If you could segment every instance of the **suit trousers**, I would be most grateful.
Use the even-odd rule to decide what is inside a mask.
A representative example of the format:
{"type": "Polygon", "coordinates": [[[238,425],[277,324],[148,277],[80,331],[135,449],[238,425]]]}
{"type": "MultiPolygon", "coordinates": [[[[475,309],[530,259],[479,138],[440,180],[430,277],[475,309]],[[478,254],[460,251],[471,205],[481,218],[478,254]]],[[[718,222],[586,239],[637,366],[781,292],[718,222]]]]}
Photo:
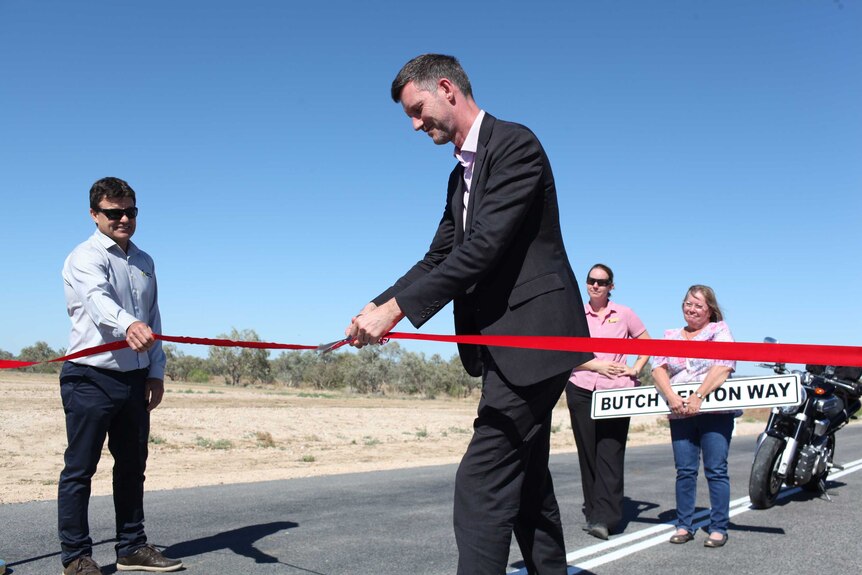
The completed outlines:
{"type": "Polygon", "coordinates": [[[126,556],[145,544],[143,501],[144,475],[148,453],[149,417],[145,389],[148,369],[121,372],[66,362],[60,374],[61,394],[65,414],[68,445],[64,455],[65,466],[60,476],[58,490],[58,529],[61,546],[61,560],[64,566],[82,555],[91,555],[92,549],[88,519],[88,507],[91,490],[91,480],[96,470],[106,436],[110,452],[114,458],[113,489],[118,557],[126,556]]]}
{"type": "Polygon", "coordinates": [[[591,416],[592,392],[569,383],[566,389],[567,401],[570,413],[572,427],[576,443],[584,498],[583,510],[587,523],[604,524],[612,533],[622,519],[622,507],[624,492],[624,463],[626,444],[630,421],[629,417],[593,420],[591,416]]]}
{"type": "Polygon", "coordinates": [[[529,574],[541,575],[565,575],[567,569],[560,513],[548,467],[552,411],[567,384],[568,372],[529,386],[514,386],[501,375],[489,355],[485,351],[482,395],[474,425],[474,433],[456,474],[454,505],[454,528],[459,554],[458,575],[500,575],[505,573],[513,531],[521,550],[529,574]]]}

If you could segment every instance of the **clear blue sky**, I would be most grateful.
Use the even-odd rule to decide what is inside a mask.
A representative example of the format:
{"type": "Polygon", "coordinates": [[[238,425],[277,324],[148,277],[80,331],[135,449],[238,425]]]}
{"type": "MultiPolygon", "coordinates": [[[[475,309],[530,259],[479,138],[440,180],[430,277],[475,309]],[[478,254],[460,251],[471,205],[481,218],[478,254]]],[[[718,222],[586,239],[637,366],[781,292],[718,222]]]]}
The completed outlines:
{"type": "MultiPolygon", "coordinates": [[[[403,63],[422,52],[456,54],[471,77],[477,103],[495,116],[526,124],[542,139],[555,171],[568,253],[579,280],[599,260],[616,271],[615,299],[637,311],[655,337],[683,323],[679,303],[692,283],[712,284],[738,341],[759,341],[768,334],[788,343],[862,345],[859,265],[862,162],[862,5],[850,0],[595,1],[471,2],[459,9],[447,3],[154,0],[146,2],[0,0],[0,237],[3,249],[0,289],[0,348],[14,353],[40,339],[64,348],[69,334],[59,270],[69,250],[93,232],[86,195],[93,180],[109,175],[124,178],[137,190],[140,213],[135,241],[156,259],[165,334],[213,337],[237,329],[255,329],[263,340],[313,344],[338,338],[352,315],[423,255],[442,212],[447,175],[453,164],[451,146],[434,146],[389,98],[389,84],[403,63]]],[[[453,333],[449,307],[422,328],[425,333],[453,333]]],[[[452,356],[454,345],[404,342],[406,349],[452,356]]]]}

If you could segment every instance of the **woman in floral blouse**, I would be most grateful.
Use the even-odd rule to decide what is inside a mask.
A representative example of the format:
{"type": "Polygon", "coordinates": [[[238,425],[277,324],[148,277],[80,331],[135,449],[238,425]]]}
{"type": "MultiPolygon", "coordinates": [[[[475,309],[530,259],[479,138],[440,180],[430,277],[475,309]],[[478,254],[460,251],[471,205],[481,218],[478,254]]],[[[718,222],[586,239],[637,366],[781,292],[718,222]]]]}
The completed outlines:
{"type": "MultiPolygon", "coordinates": [[[[705,398],[722,384],[735,369],[735,361],[684,358],[680,357],[653,357],[653,375],[657,389],[665,399],[671,411],[670,426],[676,471],[677,532],[670,538],[670,543],[686,543],[694,538],[692,525],[696,499],[696,489],[699,461],[702,453],[705,476],[708,483],[711,507],[708,529],[709,535],[704,543],[704,547],[721,547],[726,543],[729,518],[730,486],[727,459],[735,415],[739,413],[733,411],[700,413],[700,408],[705,398]],[[673,384],[701,382],[698,388],[690,395],[682,397],[673,390],[673,384]]],[[[686,326],[665,331],[665,340],[716,341],[731,342],[733,338],[719,308],[714,291],[709,286],[695,285],[688,289],[682,305],[686,326]]]]}

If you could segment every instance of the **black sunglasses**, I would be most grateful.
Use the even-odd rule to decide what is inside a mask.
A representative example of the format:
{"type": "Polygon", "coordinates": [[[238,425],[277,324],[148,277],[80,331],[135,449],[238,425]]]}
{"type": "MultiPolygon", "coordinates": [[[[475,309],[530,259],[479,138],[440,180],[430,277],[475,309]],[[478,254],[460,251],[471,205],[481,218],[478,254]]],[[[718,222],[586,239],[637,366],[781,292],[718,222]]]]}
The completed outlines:
{"type": "Polygon", "coordinates": [[[589,277],[588,277],[585,284],[590,285],[597,284],[602,287],[610,286],[610,280],[605,280],[589,277]]]}
{"type": "Polygon", "coordinates": [[[138,207],[130,207],[123,209],[105,209],[97,207],[94,211],[103,213],[109,220],[120,220],[125,215],[129,219],[135,219],[138,213],[138,207]]]}

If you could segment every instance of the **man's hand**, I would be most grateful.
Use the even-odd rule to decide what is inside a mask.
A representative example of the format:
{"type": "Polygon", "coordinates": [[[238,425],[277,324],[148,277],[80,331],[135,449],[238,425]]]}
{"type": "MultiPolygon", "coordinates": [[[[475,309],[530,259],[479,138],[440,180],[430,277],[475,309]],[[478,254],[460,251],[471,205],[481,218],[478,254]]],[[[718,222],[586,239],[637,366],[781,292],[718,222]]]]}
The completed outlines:
{"type": "Polygon", "coordinates": [[[148,325],[141,321],[136,321],[129,326],[126,332],[126,340],[130,348],[136,352],[141,353],[150,349],[156,342],[151,329],[148,325]]]}
{"type": "Polygon", "coordinates": [[[164,394],[164,385],[163,380],[154,378],[148,378],[145,383],[145,396],[148,402],[147,407],[147,411],[150,412],[154,410],[161,402],[164,394]]]}
{"type": "Polygon", "coordinates": [[[351,324],[345,329],[345,336],[352,338],[351,346],[362,349],[365,345],[379,343],[380,339],[392,329],[404,316],[395,299],[393,298],[380,306],[370,303],[365,306],[360,313],[351,320],[351,324]]]}

